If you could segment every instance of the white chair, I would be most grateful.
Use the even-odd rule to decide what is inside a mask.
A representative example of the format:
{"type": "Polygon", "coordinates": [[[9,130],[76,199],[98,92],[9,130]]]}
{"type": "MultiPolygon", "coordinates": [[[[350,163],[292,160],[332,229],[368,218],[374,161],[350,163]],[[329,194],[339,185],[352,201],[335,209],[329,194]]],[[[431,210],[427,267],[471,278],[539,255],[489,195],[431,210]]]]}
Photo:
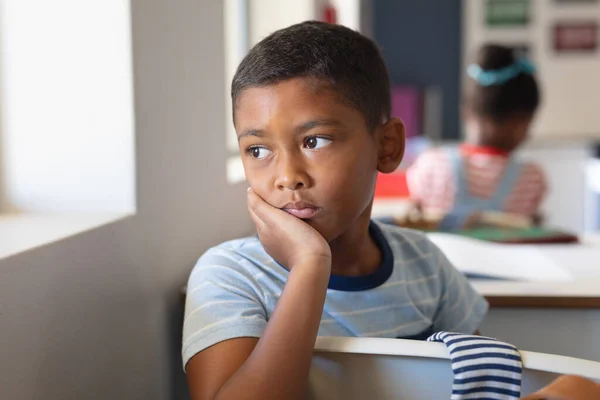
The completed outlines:
{"type": "MultiPolygon", "coordinates": [[[[400,339],[323,337],[318,337],[310,377],[311,398],[321,400],[422,400],[426,399],[445,400],[450,398],[453,376],[448,352],[444,344],[400,339]]],[[[520,351],[524,367],[522,389],[523,396],[536,391],[562,374],[571,374],[583,376],[600,382],[600,363],[576,358],[524,351],[520,351]]]]}

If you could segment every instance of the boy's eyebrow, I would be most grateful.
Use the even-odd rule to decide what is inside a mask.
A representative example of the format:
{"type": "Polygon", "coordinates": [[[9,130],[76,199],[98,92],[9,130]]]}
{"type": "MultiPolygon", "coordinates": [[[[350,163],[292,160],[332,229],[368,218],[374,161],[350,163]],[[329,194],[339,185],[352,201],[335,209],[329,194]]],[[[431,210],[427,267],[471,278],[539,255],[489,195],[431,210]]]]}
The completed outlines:
{"type": "Polygon", "coordinates": [[[262,137],[264,136],[264,132],[261,130],[251,129],[244,132],[237,137],[238,141],[239,142],[243,137],[252,136],[258,137],[262,137]]]}
{"type": "MultiPolygon", "coordinates": [[[[325,126],[331,126],[342,125],[340,121],[323,119],[324,120],[316,120],[307,122],[302,124],[295,128],[296,134],[300,134],[308,131],[316,127],[325,126]]],[[[238,142],[244,137],[250,136],[259,137],[265,137],[264,131],[257,129],[250,129],[245,131],[238,136],[238,142]]]]}
{"type": "Polygon", "coordinates": [[[317,120],[311,121],[304,123],[296,128],[296,133],[303,133],[312,129],[316,127],[325,126],[330,126],[341,125],[341,122],[336,120],[326,119],[322,119],[324,120],[317,120]]]}

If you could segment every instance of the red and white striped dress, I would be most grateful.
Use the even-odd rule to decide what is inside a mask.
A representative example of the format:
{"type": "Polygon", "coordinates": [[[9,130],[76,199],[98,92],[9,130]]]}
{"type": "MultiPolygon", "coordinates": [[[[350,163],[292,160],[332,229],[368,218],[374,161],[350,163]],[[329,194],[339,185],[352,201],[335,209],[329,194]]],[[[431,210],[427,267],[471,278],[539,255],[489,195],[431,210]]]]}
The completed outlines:
{"type": "MultiPolygon", "coordinates": [[[[407,182],[410,194],[412,200],[421,204],[423,209],[450,212],[455,206],[456,187],[452,161],[447,151],[443,149],[433,149],[423,153],[407,171],[407,182]]],[[[460,146],[460,154],[463,160],[464,171],[470,196],[487,199],[493,196],[507,166],[509,159],[509,153],[494,148],[464,145],[460,146]]],[[[547,189],[547,185],[544,173],[539,166],[529,163],[521,163],[519,171],[519,176],[504,203],[502,211],[527,216],[532,216],[537,213],[547,189]]]]}

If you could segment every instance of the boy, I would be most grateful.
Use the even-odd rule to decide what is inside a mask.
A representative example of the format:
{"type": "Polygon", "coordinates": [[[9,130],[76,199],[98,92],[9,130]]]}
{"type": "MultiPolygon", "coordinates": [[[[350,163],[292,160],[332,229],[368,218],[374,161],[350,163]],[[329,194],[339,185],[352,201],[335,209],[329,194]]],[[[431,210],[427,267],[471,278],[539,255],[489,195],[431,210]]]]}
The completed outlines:
{"type": "Polygon", "coordinates": [[[401,161],[404,149],[404,127],[401,121],[390,117],[389,76],[375,43],[348,28],[316,22],[305,22],[273,33],[255,46],[241,63],[231,84],[235,125],[249,188],[248,207],[259,236],[230,242],[211,249],[200,258],[189,279],[183,340],[183,359],[193,399],[304,399],[316,334],[330,336],[363,336],[423,339],[435,331],[446,330],[474,333],[487,311],[487,304],[422,234],[369,221],[377,172],[392,173],[401,161]]]}

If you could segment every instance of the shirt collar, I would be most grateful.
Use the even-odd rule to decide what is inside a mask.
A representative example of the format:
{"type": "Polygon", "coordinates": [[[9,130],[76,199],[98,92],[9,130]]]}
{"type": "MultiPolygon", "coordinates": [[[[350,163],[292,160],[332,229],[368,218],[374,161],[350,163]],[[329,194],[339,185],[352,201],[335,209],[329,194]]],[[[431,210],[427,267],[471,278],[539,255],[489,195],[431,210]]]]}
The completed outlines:
{"type": "Polygon", "coordinates": [[[460,149],[461,153],[465,155],[487,155],[496,156],[509,157],[510,153],[508,151],[494,147],[490,146],[482,146],[466,144],[461,144],[460,149]]]}

